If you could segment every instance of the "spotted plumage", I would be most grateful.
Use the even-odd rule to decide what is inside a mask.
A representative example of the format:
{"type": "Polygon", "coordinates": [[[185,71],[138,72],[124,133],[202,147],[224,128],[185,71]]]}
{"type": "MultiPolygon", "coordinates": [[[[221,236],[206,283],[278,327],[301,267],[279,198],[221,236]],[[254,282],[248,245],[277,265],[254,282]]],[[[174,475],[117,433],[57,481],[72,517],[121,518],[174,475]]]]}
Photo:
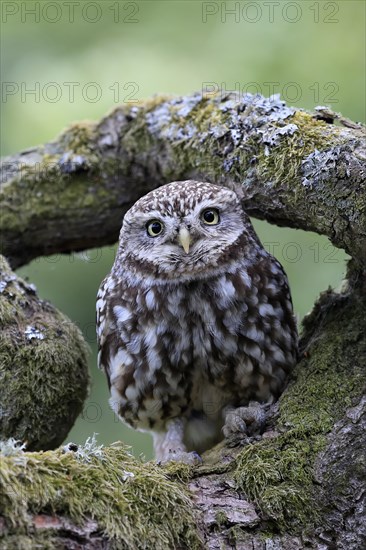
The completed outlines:
{"type": "Polygon", "coordinates": [[[226,188],[200,182],[186,181],[172,183],[158,188],[137,201],[124,217],[116,259],[110,273],[100,285],[97,302],[97,329],[99,348],[99,366],[106,372],[111,394],[110,404],[117,414],[132,427],[153,432],[156,456],[160,461],[176,457],[190,461],[191,451],[201,452],[222,438],[240,430],[251,432],[261,415],[255,412],[255,406],[272,402],[282,391],[287,375],[296,362],[297,336],[287,278],[279,262],[264,250],[235,192],[226,188]]]}

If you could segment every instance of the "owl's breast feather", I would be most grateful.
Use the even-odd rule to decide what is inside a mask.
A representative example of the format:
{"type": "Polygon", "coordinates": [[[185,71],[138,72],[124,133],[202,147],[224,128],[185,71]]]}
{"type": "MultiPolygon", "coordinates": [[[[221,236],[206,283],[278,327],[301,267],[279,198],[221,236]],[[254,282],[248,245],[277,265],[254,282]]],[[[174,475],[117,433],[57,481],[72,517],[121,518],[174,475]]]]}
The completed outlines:
{"type": "Polygon", "coordinates": [[[227,274],[204,281],[164,286],[156,285],[146,289],[137,289],[134,298],[134,310],[131,303],[114,304],[113,309],[115,320],[115,352],[111,353],[109,365],[112,394],[118,395],[126,417],[133,417],[138,425],[160,421],[193,409],[202,410],[210,408],[217,410],[234,400],[256,398],[266,400],[282,386],[287,368],[294,362],[292,327],[280,322],[288,315],[286,300],[282,304],[277,300],[281,288],[271,280],[266,281],[270,294],[262,293],[264,283],[257,279],[257,286],[253,285],[253,279],[246,270],[239,270],[233,274],[227,274]]]}

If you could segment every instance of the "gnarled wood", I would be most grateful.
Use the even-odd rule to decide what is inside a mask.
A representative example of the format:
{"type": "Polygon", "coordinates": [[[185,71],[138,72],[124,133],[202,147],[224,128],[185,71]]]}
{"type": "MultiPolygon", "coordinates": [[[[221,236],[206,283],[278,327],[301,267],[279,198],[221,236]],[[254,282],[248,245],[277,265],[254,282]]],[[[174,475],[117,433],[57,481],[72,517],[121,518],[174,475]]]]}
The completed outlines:
{"type": "Polygon", "coordinates": [[[123,214],[137,198],[155,187],[174,180],[191,179],[205,180],[241,188],[245,205],[250,215],[281,225],[308,230],[327,235],[335,246],[343,248],[361,264],[366,263],[366,231],[365,134],[362,126],[342,120],[347,126],[335,124],[336,114],[319,109],[312,114],[288,107],[276,97],[269,99],[250,95],[204,96],[196,94],[188,97],[172,98],[158,97],[135,106],[125,105],[116,109],[98,123],[74,124],[55,141],[4,159],[2,166],[2,185],[0,199],[2,253],[9,258],[13,267],[21,265],[40,255],[79,250],[106,245],[117,240],[123,214]]]}

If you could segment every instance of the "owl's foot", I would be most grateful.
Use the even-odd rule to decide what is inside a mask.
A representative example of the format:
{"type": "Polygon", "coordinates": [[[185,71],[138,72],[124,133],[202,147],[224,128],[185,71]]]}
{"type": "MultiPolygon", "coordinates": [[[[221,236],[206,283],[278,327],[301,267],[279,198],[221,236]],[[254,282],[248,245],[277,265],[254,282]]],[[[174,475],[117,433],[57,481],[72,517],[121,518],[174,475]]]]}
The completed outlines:
{"type": "Polygon", "coordinates": [[[228,407],[225,412],[225,422],[223,428],[223,433],[225,437],[231,441],[249,441],[249,438],[254,439],[260,438],[260,435],[264,430],[266,418],[266,411],[268,408],[268,404],[264,405],[254,401],[250,401],[248,406],[235,408],[231,407],[228,407]]]}
{"type": "Polygon", "coordinates": [[[155,456],[158,463],[165,463],[171,461],[178,461],[193,465],[197,465],[203,462],[200,456],[196,451],[188,452],[184,443],[183,444],[184,431],[186,420],[182,418],[175,418],[166,423],[166,432],[153,433],[154,446],[155,456]]]}
{"type": "Polygon", "coordinates": [[[157,461],[162,464],[173,461],[182,462],[191,465],[198,465],[202,464],[202,459],[198,453],[194,451],[190,452],[185,451],[178,448],[179,449],[170,449],[165,453],[166,454],[157,461]]]}

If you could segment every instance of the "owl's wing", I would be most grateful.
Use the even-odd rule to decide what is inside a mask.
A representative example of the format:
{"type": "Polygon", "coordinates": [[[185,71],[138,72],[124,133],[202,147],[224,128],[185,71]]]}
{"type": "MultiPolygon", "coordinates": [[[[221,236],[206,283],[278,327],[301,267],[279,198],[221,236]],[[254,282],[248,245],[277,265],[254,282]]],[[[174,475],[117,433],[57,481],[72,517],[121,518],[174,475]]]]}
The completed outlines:
{"type": "Polygon", "coordinates": [[[124,323],[124,321],[134,320],[135,316],[134,309],[131,305],[134,301],[134,295],[126,285],[123,271],[119,271],[118,278],[112,273],[103,280],[97,293],[96,314],[96,323],[98,350],[98,367],[105,372],[110,387],[111,377],[115,372],[116,368],[124,373],[125,362],[129,356],[126,350],[126,346],[130,339],[130,331],[124,323]]]}
{"type": "Polygon", "coordinates": [[[96,312],[96,326],[98,350],[98,357],[97,359],[98,367],[105,372],[109,383],[109,370],[108,363],[103,352],[105,350],[105,346],[108,334],[108,318],[107,305],[108,283],[108,276],[102,282],[97,293],[96,312]]]}
{"type": "Polygon", "coordinates": [[[257,263],[253,265],[247,273],[251,282],[249,286],[244,287],[242,317],[239,332],[244,337],[241,343],[246,356],[250,358],[258,379],[264,376],[263,391],[267,384],[269,391],[277,395],[283,384],[285,374],[289,372],[295,364],[297,356],[297,332],[288,280],[284,270],[279,261],[269,254],[261,255],[257,263]]]}
{"type": "Polygon", "coordinates": [[[297,329],[293,309],[292,299],[287,276],[281,264],[276,258],[269,254],[261,260],[260,270],[262,274],[260,282],[259,280],[260,290],[259,295],[263,297],[260,301],[258,310],[261,318],[260,326],[267,326],[266,333],[271,339],[273,350],[273,354],[276,358],[276,362],[280,363],[278,357],[282,354],[276,352],[279,348],[286,356],[284,368],[287,373],[289,366],[293,367],[297,357],[297,329]]]}

